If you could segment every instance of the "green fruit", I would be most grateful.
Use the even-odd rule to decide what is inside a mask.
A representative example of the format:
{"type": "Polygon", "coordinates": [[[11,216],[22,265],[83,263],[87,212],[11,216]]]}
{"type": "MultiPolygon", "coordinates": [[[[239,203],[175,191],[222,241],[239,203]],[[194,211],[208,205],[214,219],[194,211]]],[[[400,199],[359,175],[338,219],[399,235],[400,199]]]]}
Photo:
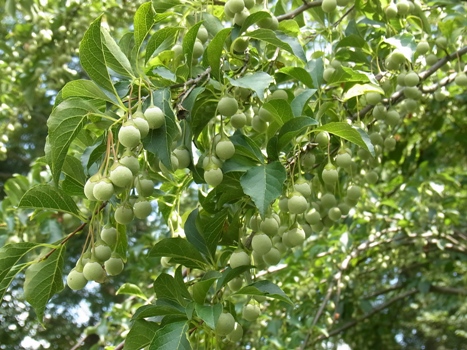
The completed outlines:
{"type": "Polygon", "coordinates": [[[235,291],[233,292],[240,290],[243,284],[243,281],[241,277],[236,277],[234,278],[228,282],[228,285],[231,291],[235,291]]]}
{"type": "Polygon", "coordinates": [[[250,14],[248,10],[246,9],[245,9],[239,13],[236,13],[233,20],[236,25],[241,27],[245,21],[246,19],[250,14]]]}
{"type": "Polygon", "coordinates": [[[400,121],[400,113],[395,110],[389,110],[387,113],[386,119],[386,123],[391,126],[393,126],[397,125],[400,121]]]}
{"type": "Polygon", "coordinates": [[[238,109],[238,104],[236,99],[231,97],[223,97],[219,100],[217,108],[217,112],[225,116],[230,117],[236,113],[238,109]]]}
{"type": "Polygon", "coordinates": [[[132,120],[140,132],[141,138],[143,138],[147,136],[149,132],[149,125],[148,121],[144,118],[143,114],[140,112],[141,116],[137,117],[136,118],[134,114],[132,120]]]}
{"type": "Polygon", "coordinates": [[[252,322],[254,321],[260,316],[261,312],[260,308],[256,305],[250,304],[248,304],[244,306],[242,313],[242,317],[246,320],[252,322]]]}
{"type": "Polygon", "coordinates": [[[290,230],[283,233],[282,241],[287,247],[292,248],[302,244],[305,240],[306,236],[304,231],[300,228],[294,228],[290,230]]]}
{"type": "Polygon", "coordinates": [[[112,167],[110,171],[109,178],[112,183],[116,186],[121,187],[127,187],[131,185],[133,181],[133,174],[131,170],[127,167],[118,163],[115,163],[112,167]]]}
{"type": "Polygon", "coordinates": [[[124,166],[130,169],[130,170],[135,177],[139,172],[140,167],[139,166],[139,162],[137,157],[130,151],[125,151],[124,155],[120,158],[119,163],[124,166]]]}
{"type": "Polygon", "coordinates": [[[232,47],[233,51],[240,53],[242,53],[247,49],[249,44],[249,40],[247,38],[239,37],[237,38],[236,38],[232,44],[232,47]]]}
{"type": "Polygon", "coordinates": [[[245,7],[248,9],[250,9],[254,7],[256,3],[255,0],[244,0],[245,7]]]}
{"type": "Polygon", "coordinates": [[[128,224],[133,220],[134,216],[132,208],[125,206],[121,205],[123,206],[120,206],[115,210],[114,217],[117,223],[124,225],[128,224]]]}
{"type": "Polygon", "coordinates": [[[204,174],[204,179],[209,186],[215,187],[219,185],[222,182],[223,178],[223,174],[221,169],[219,168],[212,168],[210,169],[205,171],[204,174]]]}
{"type": "Polygon", "coordinates": [[[377,104],[373,109],[372,113],[373,117],[377,120],[384,120],[386,117],[387,112],[385,106],[381,104],[377,104]]]}
{"type": "Polygon", "coordinates": [[[418,106],[419,106],[416,100],[409,98],[408,98],[404,101],[404,104],[406,111],[410,112],[414,112],[418,110],[418,106]]]}
{"type": "Polygon", "coordinates": [[[456,84],[460,86],[467,86],[467,75],[463,72],[459,72],[461,73],[458,73],[454,81],[455,81],[456,84]]]}
{"type": "Polygon", "coordinates": [[[153,209],[150,201],[145,200],[144,198],[140,198],[134,203],[133,208],[134,216],[139,219],[144,219],[148,217],[151,214],[153,209]]]}
{"type": "Polygon", "coordinates": [[[101,230],[100,235],[101,240],[111,247],[114,247],[117,241],[118,232],[117,231],[115,227],[110,226],[106,226],[101,230]]]}
{"type": "Polygon", "coordinates": [[[326,184],[332,185],[336,183],[338,179],[338,172],[335,168],[335,167],[331,165],[327,165],[323,170],[322,175],[323,182],[326,184]]]}
{"type": "Polygon", "coordinates": [[[234,330],[235,324],[235,320],[231,313],[226,312],[228,313],[222,313],[219,317],[215,325],[215,331],[217,335],[221,336],[225,336],[232,332],[234,330]]]}
{"type": "Polygon", "coordinates": [[[302,154],[300,158],[302,166],[307,169],[310,169],[315,165],[316,159],[315,155],[310,151],[305,152],[307,153],[302,154]]]}
{"type": "Polygon", "coordinates": [[[296,193],[289,198],[288,203],[288,209],[291,214],[301,214],[305,212],[308,208],[308,203],[306,199],[300,193],[296,193]]]}
{"type": "Polygon", "coordinates": [[[288,100],[288,95],[286,91],[285,90],[277,89],[279,90],[276,90],[270,95],[269,99],[272,100],[278,100],[276,99],[283,100],[288,100]]]}
{"type": "Polygon", "coordinates": [[[198,39],[203,43],[205,43],[207,41],[208,37],[208,32],[206,28],[204,27],[200,27],[197,34],[197,39],[198,39]]]}
{"type": "Polygon", "coordinates": [[[438,62],[438,58],[437,56],[433,54],[428,54],[430,55],[426,56],[426,61],[427,65],[431,66],[437,63],[438,62]]]}
{"type": "Polygon", "coordinates": [[[398,13],[398,11],[397,7],[394,3],[390,3],[385,9],[385,13],[387,18],[390,19],[396,18],[398,13]]]}
{"type": "Polygon", "coordinates": [[[399,15],[404,16],[405,16],[410,13],[410,10],[411,8],[407,0],[399,0],[396,6],[397,6],[397,8],[399,15]]]}
{"type": "Polygon", "coordinates": [[[84,266],[83,271],[83,276],[89,281],[93,281],[100,282],[104,279],[106,274],[100,263],[96,262],[89,262],[84,266]]]}
{"type": "Polygon", "coordinates": [[[278,221],[275,218],[271,217],[266,217],[260,224],[260,230],[266,234],[271,237],[276,235],[278,233],[279,225],[278,221]]]}
{"type": "Polygon", "coordinates": [[[324,148],[328,147],[330,139],[330,136],[328,132],[324,131],[317,133],[315,140],[318,144],[320,148],[324,148]]]}
{"type": "Polygon", "coordinates": [[[365,94],[365,96],[367,103],[372,104],[370,105],[375,105],[379,103],[380,102],[382,97],[380,93],[376,92],[369,92],[365,94]]]}
{"type": "Polygon", "coordinates": [[[243,128],[247,123],[247,118],[245,114],[243,113],[235,113],[230,119],[230,123],[232,126],[233,127],[237,129],[243,128]]]}
{"type": "Polygon", "coordinates": [[[233,143],[228,139],[223,139],[217,143],[215,148],[216,152],[216,154],[220,159],[225,160],[232,158],[235,153],[235,147],[233,143]]]}
{"type": "Polygon", "coordinates": [[[268,235],[262,233],[258,233],[253,236],[251,246],[252,244],[252,248],[257,254],[262,255],[266,254],[272,248],[272,244],[271,240],[268,235]]]}
{"type": "Polygon", "coordinates": [[[334,207],[330,209],[329,209],[328,213],[328,217],[333,221],[337,221],[341,218],[342,214],[340,209],[338,207],[334,207]]]}
{"type": "Polygon", "coordinates": [[[323,72],[323,79],[327,82],[329,83],[331,80],[336,70],[332,67],[327,67],[323,72]]]}
{"type": "Polygon", "coordinates": [[[222,165],[222,161],[217,158],[216,156],[212,155],[208,155],[203,159],[202,164],[203,169],[208,170],[209,167],[221,167],[222,165]]]}
{"type": "Polygon", "coordinates": [[[194,44],[192,53],[193,57],[193,59],[197,59],[203,55],[204,51],[204,47],[201,41],[197,40],[196,40],[194,44]]]}
{"type": "MultiPolygon", "coordinates": [[[[177,44],[172,47],[172,50],[174,54],[174,58],[178,59],[179,58],[183,56],[183,49],[182,45],[178,44],[177,44]]],[[[145,115],[146,117],[146,112],[145,115]]]]}
{"type": "Polygon", "coordinates": [[[270,122],[274,120],[274,117],[272,113],[271,113],[266,109],[262,107],[261,107],[258,112],[259,117],[266,122],[270,122]]]}
{"type": "Polygon", "coordinates": [[[352,163],[352,158],[350,154],[346,153],[342,153],[337,155],[335,160],[338,167],[346,168],[349,167],[352,163]]]}
{"type": "Polygon", "coordinates": [[[447,38],[442,36],[439,36],[435,41],[436,45],[440,48],[447,48],[448,42],[447,38]]]}
{"type": "Polygon", "coordinates": [[[331,193],[327,193],[323,195],[322,195],[320,199],[321,201],[321,207],[325,208],[329,208],[333,207],[337,205],[337,200],[333,194],[331,193]]]}
{"type": "Polygon", "coordinates": [[[419,55],[423,55],[427,53],[430,49],[430,46],[428,42],[426,41],[421,41],[417,44],[416,51],[419,55]]]}
{"type": "Polygon", "coordinates": [[[118,133],[118,139],[121,144],[125,147],[129,148],[133,148],[140,144],[141,138],[141,134],[139,130],[136,125],[132,122],[130,121],[131,122],[126,122],[120,129],[118,133]]]}
{"type": "Polygon", "coordinates": [[[266,264],[271,266],[276,265],[280,262],[281,258],[281,254],[279,250],[277,248],[273,247],[267,253],[263,255],[263,259],[266,264]]]}
{"type": "Polygon", "coordinates": [[[157,129],[161,127],[165,124],[165,116],[163,112],[159,107],[152,105],[152,106],[148,107],[144,113],[144,116],[148,122],[150,128],[153,129],[157,129]]]}
{"type": "Polygon", "coordinates": [[[376,132],[374,132],[370,134],[370,139],[374,146],[375,145],[383,145],[383,139],[380,133],[376,132]]]}
{"type": "Polygon", "coordinates": [[[141,175],[135,178],[135,187],[137,191],[139,196],[147,197],[151,196],[154,190],[154,182],[150,179],[141,175]]]}
{"type": "Polygon", "coordinates": [[[337,6],[337,1],[335,0],[323,0],[321,6],[323,12],[328,13],[329,13],[335,10],[337,6]]]}
{"type": "Polygon", "coordinates": [[[420,90],[416,87],[405,87],[403,91],[405,97],[415,99],[420,99],[420,98],[422,94],[420,90]]]}
{"type": "Polygon", "coordinates": [[[84,187],[84,193],[87,199],[91,201],[95,201],[97,200],[94,196],[93,191],[94,187],[97,182],[95,182],[90,179],[88,179],[85,184],[84,187]]]}
{"type": "Polygon", "coordinates": [[[99,261],[105,261],[109,259],[111,255],[112,251],[112,250],[108,245],[104,244],[99,244],[95,246],[93,252],[93,256],[99,261]]]}
{"type": "Polygon", "coordinates": [[[99,181],[94,185],[93,190],[93,196],[99,201],[106,201],[108,200],[113,196],[114,192],[114,187],[109,179],[105,178],[99,181]]]}
{"type": "Polygon", "coordinates": [[[357,200],[360,198],[361,194],[361,188],[358,186],[353,185],[355,186],[350,186],[347,190],[347,197],[352,200],[357,200]]]}
{"type": "Polygon", "coordinates": [[[235,14],[238,13],[239,13],[244,9],[245,5],[244,1],[242,0],[229,0],[225,3],[225,7],[231,12],[235,14]]]}
{"type": "Polygon", "coordinates": [[[420,80],[420,79],[417,73],[412,71],[406,74],[404,80],[406,86],[413,87],[419,84],[420,80]]]}
{"type": "Polygon", "coordinates": [[[350,1],[351,0],[337,0],[337,5],[343,7],[348,5],[350,1]]]}
{"type": "Polygon", "coordinates": [[[347,203],[340,203],[338,206],[338,207],[341,211],[342,215],[344,216],[348,215],[351,208],[347,203]]]}
{"type": "Polygon", "coordinates": [[[375,171],[369,171],[369,172],[365,174],[365,178],[368,183],[371,184],[375,184],[378,180],[379,176],[378,175],[375,171]]]}
{"type": "Polygon", "coordinates": [[[389,151],[391,151],[395,149],[396,144],[396,140],[393,137],[389,137],[384,140],[384,148],[389,151]]]}
{"type": "Polygon", "coordinates": [[[234,330],[228,334],[227,334],[226,338],[230,341],[233,342],[237,342],[241,340],[243,336],[243,330],[242,326],[238,323],[236,321],[234,328],[234,330]]]}
{"type": "Polygon", "coordinates": [[[305,214],[305,219],[307,223],[311,224],[309,225],[314,225],[318,224],[321,220],[321,216],[319,212],[315,209],[314,208],[310,210],[305,214]]]}
{"type": "Polygon", "coordinates": [[[67,278],[67,285],[73,290],[79,290],[83,289],[86,285],[88,281],[84,276],[82,272],[77,271],[76,269],[72,269],[68,275],[67,278]]]}
{"type": "Polygon", "coordinates": [[[172,264],[170,263],[171,257],[162,257],[160,263],[161,261],[161,266],[164,268],[168,268],[172,267],[172,264]]]}
{"type": "Polygon", "coordinates": [[[259,231],[260,220],[259,215],[252,215],[248,223],[248,227],[253,231],[259,231]]]}
{"type": "Polygon", "coordinates": [[[294,184],[294,191],[298,192],[304,196],[305,197],[310,197],[312,192],[310,184],[303,179],[300,180],[294,184]]]}
{"type": "Polygon", "coordinates": [[[251,259],[249,255],[244,251],[239,249],[239,250],[234,251],[230,257],[230,267],[233,269],[237,267],[250,265],[251,263],[251,259]]]}
{"type": "Polygon", "coordinates": [[[174,150],[173,153],[178,160],[178,168],[181,169],[188,168],[191,162],[191,159],[189,151],[187,149],[183,147],[179,147],[174,150]]]}
{"type": "Polygon", "coordinates": [[[252,119],[251,125],[254,130],[259,133],[263,133],[267,130],[268,126],[267,122],[262,119],[261,118],[259,115],[255,115],[252,119]]]}
{"type": "Polygon", "coordinates": [[[279,23],[276,17],[275,17],[272,13],[270,18],[265,18],[260,20],[256,23],[260,28],[273,30],[274,31],[278,29],[279,23]]]}
{"type": "Polygon", "coordinates": [[[105,269],[108,275],[113,276],[120,274],[123,270],[124,266],[123,260],[119,258],[115,257],[112,257],[109,259],[104,263],[105,269]]]}

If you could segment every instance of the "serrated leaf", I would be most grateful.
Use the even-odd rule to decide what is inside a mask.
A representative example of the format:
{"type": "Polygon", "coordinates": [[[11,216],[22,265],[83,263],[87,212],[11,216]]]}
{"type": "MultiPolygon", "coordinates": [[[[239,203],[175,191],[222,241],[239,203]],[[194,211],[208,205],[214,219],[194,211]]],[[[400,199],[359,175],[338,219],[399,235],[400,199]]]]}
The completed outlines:
{"type": "Polygon", "coordinates": [[[250,138],[239,131],[236,131],[230,138],[235,147],[235,156],[240,155],[245,156],[254,160],[258,162],[264,162],[264,156],[261,151],[260,147],[250,138]]]}
{"type": "Polygon", "coordinates": [[[84,100],[74,98],[65,100],[53,110],[47,122],[49,132],[48,139],[49,146],[46,150],[46,156],[50,161],[50,165],[54,182],[58,184],[63,164],[69,148],[72,142],[78,135],[82,129],[88,116],[93,113],[99,113],[91,104],[84,100]]]}
{"type": "Polygon", "coordinates": [[[367,150],[374,156],[374,148],[368,135],[366,132],[359,128],[353,127],[345,122],[332,122],[319,127],[313,130],[315,132],[326,131],[337,136],[357,145],[367,150]]]}
{"type": "Polygon", "coordinates": [[[298,67],[284,67],[279,70],[279,72],[290,76],[299,81],[309,88],[313,88],[313,81],[310,75],[304,68],[298,67]]]}
{"type": "Polygon", "coordinates": [[[364,95],[365,93],[372,92],[376,92],[382,95],[384,95],[384,90],[380,87],[376,85],[372,84],[356,84],[350,88],[343,96],[343,101],[346,101],[354,97],[364,95]]]}
{"type": "Polygon", "coordinates": [[[306,128],[313,125],[318,125],[318,123],[315,119],[307,117],[298,117],[289,120],[282,126],[278,134],[278,144],[277,146],[279,150],[283,150],[285,146],[289,144],[291,140],[297,136],[306,128]]]}
{"type": "Polygon", "coordinates": [[[134,29],[134,35],[135,47],[138,53],[139,52],[142,44],[146,38],[155,22],[155,13],[151,2],[146,2],[141,5],[137,10],[134,16],[134,23],[133,21],[134,29]]]}
{"type": "Polygon", "coordinates": [[[214,329],[217,321],[219,317],[223,310],[222,304],[206,305],[204,305],[196,303],[195,305],[195,309],[198,316],[199,317],[212,329],[214,329]]]}
{"type": "Polygon", "coordinates": [[[106,28],[101,27],[102,39],[103,46],[102,44],[103,51],[105,58],[105,63],[107,67],[111,69],[118,74],[131,79],[135,78],[131,65],[126,55],[122,51],[110,34],[106,28]]]}
{"type": "Polygon", "coordinates": [[[106,60],[104,52],[104,46],[101,33],[101,24],[102,14],[93,22],[85,33],[79,47],[80,61],[83,68],[92,80],[101,87],[114,94],[118,99],[118,95],[114,87],[110,76],[107,70],[106,60]]]}
{"type": "Polygon", "coordinates": [[[149,300],[146,296],[137,285],[130,283],[125,283],[117,290],[116,295],[121,295],[119,294],[135,296],[140,298],[144,300],[149,300]]]}
{"type": "Polygon", "coordinates": [[[276,161],[268,164],[258,166],[247,171],[240,179],[241,185],[245,194],[249,195],[257,207],[260,214],[264,217],[268,208],[282,193],[282,187],[287,175],[284,167],[280,162],[276,161]]]}
{"type": "Polygon", "coordinates": [[[20,242],[22,243],[9,244],[4,246],[0,248],[0,300],[2,300],[3,296],[11,282],[14,277],[27,265],[23,264],[21,266],[17,265],[25,255],[38,246],[38,243],[26,242],[20,242]]]}
{"type": "Polygon", "coordinates": [[[158,13],[164,12],[169,9],[174,7],[180,4],[180,0],[154,0],[152,1],[155,11],[158,13]]]}
{"type": "Polygon", "coordinates": [[[173,262],[181,264],[187,267],[204,269],[206,266],[206,261],[196,248],[189,242],[185,239],[178,237],[172,238],[166,238],[157,243],[151,250],[148,255],[151,257],[171,257],[173,262]]]}
{"type": "Polygon", "coordinates": [[[247,74],[240,78],[236,79],[228,78],[231,85],[246,88],[254,91],[260,100],[263,101],[264,99],[264,92],[269,86],[273,81],[273,77],[268,74],[264,72],[255,72],[257,73],[247,74]]]}
{"type": "Polygon", "coordinates": [[[188,324],[184,321],[182,322],[176,322],[170,323],[161,328],[156,331],[149,347],[149,350],[192,350],[191,346],[187,338],[186,333],[188,329],[188,324]]]}
{"type": "Polygon", "coordinates": [[[291,46],[278,38],[273,30],[267,29],[257,29],[257,30],[245,34],[245,36],[265,42],[266,42],[272,45],[288,52],[292,54],[292,55],[296,55],[295,54],[291,46]]]}
{"type": "Polygon", "coordinates": [[[289,304],[293,305],[293,303],[287,295],[277,285],[271,282],[263,280],[261,281],[255,282],[241,289],[233,294],[238,295],[261,295],[275,299],[283,301],[289,304]]]}
{"type": "Polygon", "coordinates": [[[138,350],[143,348],[149,345],[154,337],[155,332],[159,329],[159,325],[157,323],[144,320],[135,320],[131,327],[129,332],[125,339],[125,344],[123,350],[138,350]]]}
{"type": "Polygon", "coordinates": [[[117,99],[112,94],[107,94],[97,86],[94,82],[89,80],[80,79],[78,80],[70,81],[62,88],[61,93],[63,99],[66,99],[76,97],[80,97],[92,99],[98,99],[106,101],[111,103],[115,105],[119,105],[117,99]]]}
{"type": "Polygon", "coordinates": [[[64,164],[62,170],[64,174],[73,179],[78,183],[82,185],[84,185],[86,181],[86,177],[80,160],[72,156],[67,155],[65,159],[64,164]]]}
{"type": "Polygon", "coordinates": [[[316,93],[317,89],[307,89],[294,98],[295,99],[291,102],[291,106],[294,117],[297,117],[302,116],[305,107],[312,96],[316,93]]]}
{"type": "Polygon", "coordinates": [[[62,190],[50,185],[42,184],[33,187],[23,195],[18,206],[20,208],[26,208],[59,211],[69,213],[81,219],[79,210],[74,200],[62,190]]]}
{"type": "Polygon", "coordinates": [[[182,290],[181,290],[177,281],[172,276],[165,273],[161,273],[154,282],[154,290],[158,299],[168,299],[174,301],[183,306],[187,303],[182,294],[182,290]]]}
{"type": "Polygon", "coordinates": [[[210,249],[206,239],[198,229],[196,223],[196,219],[198,216],[200,210],[196,209],[191,212],[186,220],[184,227],[185,234],[188,241],[194,245],[201,253],[212,258],[212,249],[210,249]]]}
{"type": "Polygon", "coordinates": [[[198,281],[193,284],[192,289],[193,300],[200,304],[204,304],[206,296],[209,290],[216,280],[223,276],[219,271],[208,271],[203,277],[202,279],[198,281]]]}
{"type": "Polygon", "coordinates": [[[278,100],[272,100],[265,103],[262,107],[270,112],[273,116],[276,123],[281,126],[287,121],[294,118],[291,106],[287,101],[276,99],[278,100]]]}
{"type": "Polygon", "coordinates": [[[150,38],[146,46],[145,61],[146,63],[154,54],[155,56],[162,51],[168,48],[173,46],[174,43],[181,28],[177,27],[168,27],[157,30],[150,38]]]}
{"type": "Polygon", "coordinates": [[[54,294],[59,292],[64,288],[62,274],[64,259],[65,245],[60,245],[47,259],[32,265],[25,271],[24,294],[25,299],[34,309],[38,318],[41,323],[44,315],[45,308],[47,303],[54,294]]]}
{"type": "Polygon", "coordinates": [[[211,75],[218,81],[222,82],[221,78],[222,78],[220,69],[221,65],[221,58],[222,52],[224,48],[225,42],[230,33],[233,28],[224,28],[216,34],[207,46],[204,54],[203,61],[205,65],[211,67],[211,75]]]}

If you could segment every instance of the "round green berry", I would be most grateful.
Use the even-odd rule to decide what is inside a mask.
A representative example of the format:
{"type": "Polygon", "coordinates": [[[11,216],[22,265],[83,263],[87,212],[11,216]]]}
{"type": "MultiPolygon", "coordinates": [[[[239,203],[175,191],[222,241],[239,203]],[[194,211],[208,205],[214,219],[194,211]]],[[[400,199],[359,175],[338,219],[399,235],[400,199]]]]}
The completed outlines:
{"type": "Polygon", "coordinates": [[[68,275],[67,278],[67,285],[73,290],[79,290],[83,289],[86,285],[88,281],[84,276],[82,272],[77,271],[76,269],[72,269],[68,275]]]}
{"type": "Polygon", "coordinates": [[[122,258],[112,257],[109,259],[104,263],[105,269],[108,275],[113,276],[120,274],[123,271],[124,265],[122,258]]]}
{"type": "Polygon", "coordinates": [[[217,335],[221,336],[225,336],[232,332],[234,330],[235,324],[235,320],[231,313],[226,312],[228,313],[222,313],[219,317],[215,325],[215,331],[217,335]]]}
{"type": "Polygon", "coordinates": [[[221,169],[219,168],[213,168],[206,170],[204,173],[204,179],[209,186],[215,187],[219,185],[222,182],[223,178],[223,173],[221,169]]]}
{"type": "Polygon", "coordinates": [[[143,198],[140,198],[134,203],[133,208],[134,216],[139,219],[144,219],[148,217],[151,213],[152,211],[152,207],[151,202],[143,198]]]}
{"type": "Polygon", "coordinates": [[[238,104],[236,99],[231,97],[223,97],[218,101],[217,111],[222,115],[229,117],[233,116],[237,111],[238,109],[238,104]]]}
{"type": "Polygon", "coordinates": [[[88,281],[92,281],[101,282],[105,277],[105,272],[100,263],[96,262],[89,262],[84,266],[83,271],[83,275],[88,281]]]}
{"type": "Polygon", "coordinates": [[[105,178],[99,181],[94,185],[93,190],[93,196],[99,201],[106,201],[110,199],[114,193],[114,187],[109,179],[105,178]]]}
{"type": "Polygon", "coordinates": [[[220,159],[225,160],[230,159],[235,153],[235,147],[233,143],[228,139],[223,139],[217,143],[215,148],[216,152],[216,154],[220,159]]]}
{"type": "Polygon", "coordinates": [[[150,128],[153,129],[157,129],[161,127],[165,124],[165,116],[163,112],[159,107],[155,106],[151,105],[153,106],[148,107],[144,113],[144,116],[148,122],[150,128]]]}
{"type": "Polygon", "coordinates": [[[268,235],[267,235],[263,233],[258,233],[253,236],[252,243],[251,242],[252,248],[257,254],[262,255],[266,254],[272,248],[272,244],[271,240],[268,235]]]}
{"type": "Polygon", "coordinates": [[[244,251],[240,249],[235,251],[234,251],[231,256],[229,261],[230,263],[230,267],[233,269],[237,267],[250,265],[251,263],[251,259],[249,255],[244,251]]]}
{"type": "Polygon", "coordinates": [[[120,206],[115,210],[114,217],[116,221],[117,222],[123,225],[129,224],[133,219],[134,217],[133,210],[129,207],[123,205],[121,206],[120,206]]]}
{"type": "Polygon", "coordinates": [[[120,129],[118,133],[118,139],[120,143],[124,146],[128,148],[133,148],[140,144],[141,138],[141,134],[139,130],[136,125],[132,122],[126,122],[120,129]]]}
{"type": "Polygon", "coordinates": [[[242,317],[246,320],[252,322],[254,321],[260,316],[261,312],[260,308],[256,305],[252,304],[248,304],[244,306],[242,313],[242,317]]]}
{"type": "Polygon", "coordinates": [[[308,203],[305,197],[304,197],[299,193],[295,193],[295,194],[291,196],[288,200],[288,211],[292,214],[301,214],[305,212],[308,208],[308,203]]]}

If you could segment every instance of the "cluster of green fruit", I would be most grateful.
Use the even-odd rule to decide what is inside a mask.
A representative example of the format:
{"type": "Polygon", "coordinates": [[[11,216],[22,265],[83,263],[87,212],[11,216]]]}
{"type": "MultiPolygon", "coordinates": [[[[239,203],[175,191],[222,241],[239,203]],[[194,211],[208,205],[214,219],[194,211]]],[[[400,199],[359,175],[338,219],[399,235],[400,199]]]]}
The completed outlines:
{"type": "Polygon", "coordinates": [[[337,6],[343,7],[348,5],[351,1],[349,0],[323,0],[321,4],[321,9],[322,7],[323,12],[328,13],[332,12],[336,10],[337,6]]]}
{"type": "Polygon", "coordinates": [[[390,19],[397,18],[398,16],[405,17],[409,15],[414,13],[419,10],[420,5],[410,1],[406,0],[399,0],[396,4],[392,2],[385,8],[385,13],[387,18],[390,19]]]}
{"type": "Polygon", "coordinates": [[[106,224],[101,230],[96,240],[80,258],[75,267],[70,272],[67,277],[67,285],[74,290],[79,290],[84,288],[88,281],[94,281],[99,283],[103,283],[107,276],[114,276],[119,274],[123,271],[124,265],[123,259],[115,252],[118,239],[118,233],[116,228],[106,224]]]}

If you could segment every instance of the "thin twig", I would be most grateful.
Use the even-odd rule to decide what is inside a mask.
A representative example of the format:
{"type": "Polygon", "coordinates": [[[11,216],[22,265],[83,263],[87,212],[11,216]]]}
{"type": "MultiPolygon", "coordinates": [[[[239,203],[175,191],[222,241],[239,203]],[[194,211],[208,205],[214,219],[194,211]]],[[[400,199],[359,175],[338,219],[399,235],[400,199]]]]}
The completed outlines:
{"type": "Polygon", "coordinates": [[[337,27],[342,21],[347,16],[354,10],[355,6],[356,5],[352,5],[333,25],[333,27],[337,27]]]}
{"type": "Polygon", "coordinates": [[[303,2],[305,3],[296,9],[288,13],[281,15],[277,16],[277,21],[281,21],[294,18],[305,11],[311,8],[321,6],[322,2],[322,0],[316,0],[318,1],[307,2],[303,2]]]}

